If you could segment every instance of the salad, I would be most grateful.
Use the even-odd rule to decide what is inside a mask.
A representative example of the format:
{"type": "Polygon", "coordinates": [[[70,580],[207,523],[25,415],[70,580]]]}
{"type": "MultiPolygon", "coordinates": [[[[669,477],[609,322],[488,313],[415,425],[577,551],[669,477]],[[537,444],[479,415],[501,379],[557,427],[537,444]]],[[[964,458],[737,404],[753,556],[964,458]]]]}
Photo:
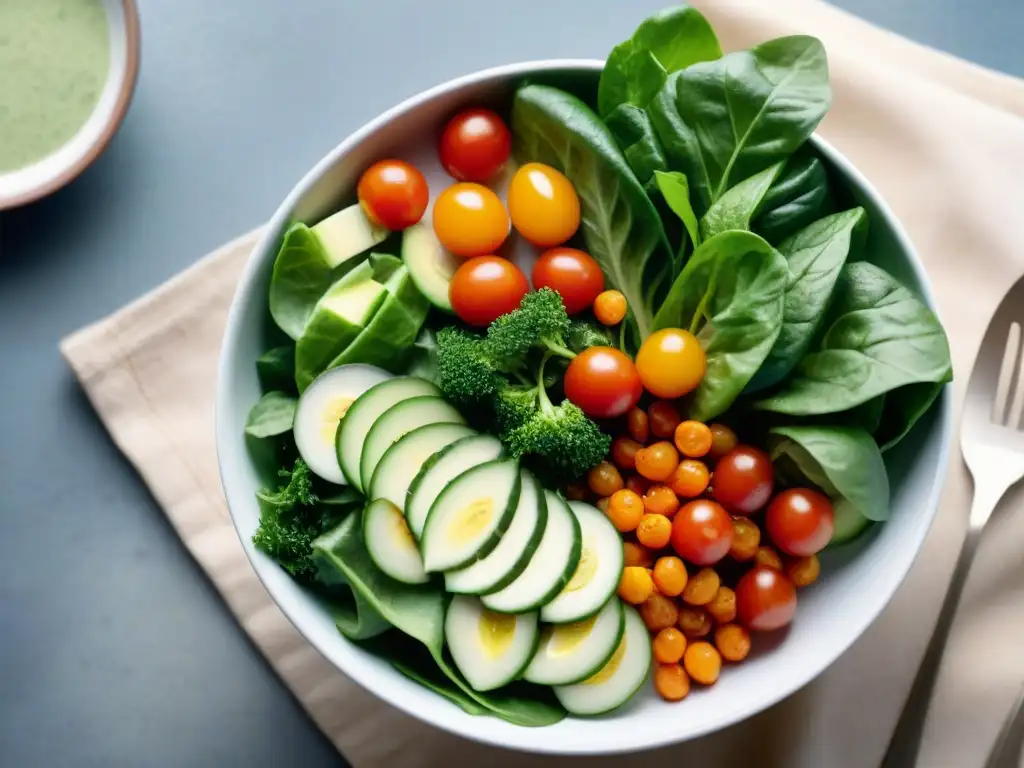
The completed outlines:
{"type": "Polygon", "coordinates": [[[383,157],[362,172],[351,204],[312,225],[296,222],[284,233],[269,285],[269,313],[283,340],[256,361],[264,393],[245,426],[255,456],[270,458],[281,479],[257,494],[262,516],[253,544],[322,598],[344,636],[469,713],[532,727],[616,710],[647,684],[668,702],[686,698],[692,687],[709,686],[797,617],[799,592],[820,578],[820,551],[849,541],[890,514],[885,455],[932,405],[952,374],[947,338],[938,320],[917,295],[872,261],[867,214],[837,185],[809,139],[831,103],[825,51],[814,37],[786,37],[725,55],[704,16],[681,5],[653,15],[608,55],[596,92],[586,98],[543,82],[520,83],[503,114],[472,104],[438,126],[437,159],[450,178],[432,191],[420,167],[383,157]],[[532,253],[528,260],[510,258],[513,244],[532,253]]]}

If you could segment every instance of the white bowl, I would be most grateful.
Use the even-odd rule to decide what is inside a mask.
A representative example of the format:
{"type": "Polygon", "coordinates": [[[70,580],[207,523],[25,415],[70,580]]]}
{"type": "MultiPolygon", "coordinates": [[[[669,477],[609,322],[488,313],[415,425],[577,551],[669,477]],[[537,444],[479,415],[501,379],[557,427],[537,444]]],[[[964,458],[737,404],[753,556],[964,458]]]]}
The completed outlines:
{"type": "Polygon", "coordinates": [[[25,167],[0,173],[0,211],[29,203],[48,195],[66,185],[84,171],[103,151],[118,129],[128,109],[134,90],[139,65],[140,47],[139,17],[134,0],[101,0],[106,14],[110,44],[110,60],[104,87],[90,116],[70,139],[52,153],[25,167]]]}
{"type": "MultiPolygon", "coordinates": [[[[887,458],[893,482],[891,519],[847,546],[824,555],[821,581],[802,593],[795,623],[741,665],[727,669],[714,687],[695,691],[682,703],[668,704],[656,698],[648,684],[626,708],[601,719],[566,719],[546,728],[519,727],[492,717],[472,717],[345,640],[322,605],[250,542],[260,517],[254,494],[261,482],[242,437],[246,415],[260,395],[253,361],[268,347],[267,289],[280,235],[295,218],[311,224],[349,200],[360,172],[376,159],[392,155],[421,157],[423,147],[430,148],[443,121],[459,107],[482,103],[506,105],[516,84],[526,77],[593,93],[602,62],[590,60],[553,60],[502,66],[455,79],[411,98],[376,118],[343,141],[303,178],[279,208],[247,263],[230,312],[221,356],[216,406],[217,441],[223,484],[233,520],[249,558],[268,591],[296,627],[337,668],[382,699],[413,716],[464,737],[519,750],[549,753],[601,754],[637,751],[688,740],[743,720],[795,692],[833,663],[866,629],[887,604],[911,567],[935,514],[943,482],[952,430],[951,392],[948,387],[929,414],[887,458]]],[[[934,309],[934,300],[922,265],[898,221],[876,191],[842,155],[817,137],[813,140],[853,200],[867,209],[871,222],[870,257],[920,293],[934,309]]]]}

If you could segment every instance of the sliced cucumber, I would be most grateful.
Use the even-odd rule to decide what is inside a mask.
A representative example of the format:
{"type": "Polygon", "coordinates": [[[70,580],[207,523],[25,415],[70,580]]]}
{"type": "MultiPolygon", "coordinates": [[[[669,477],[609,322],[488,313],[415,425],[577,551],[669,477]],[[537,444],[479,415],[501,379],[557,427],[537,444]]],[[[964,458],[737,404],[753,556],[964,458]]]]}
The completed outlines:
{"type": "Polygon", "coordinates": [[[547,519],[547,510],[542,489],[537,479],[524,470],[521,474],[521,487],[519,501],[511,523],[499,543],[489,555],[460,570],[445,572],[445,587],[447,592],[458,594],[484,594],[497,591],[511,583],[526,567],[541,538],[547,519]]]}
{"type": "Polygon", "coordinates": [[[417,539],[421,539],[429,511],[437,497],[457,476],[474,467],[498,459],[503,453],[503,447],[500,441],[491,435],[481,434],[458,441],[429,459],[410,485],[405,511],[410,528],[417,539]]]}
{"type": "Polygon", "coordinates": [[[424,223],[420,222],[404,230],[402,244],[402,257],[409,270],[412,280],[421,293],[437,308],[447,312],[453,311],[449,295],[449,285],[452,277],[460,264],[459,260],[444,248],[436,236],[432,227],[424,223]]]}
{"type": "Polygon", "coordinates": [[[408,399],[393,406],[379,416],[365,437],[360,462],[360,475],[363,489],[370,489],[374,471],[387,450],[398,440],[414,429],[429,424],[449,423],[454,424],[465,424],[465,421],[457,409],[442,398],[431,396],[421,396],[408,399]]]}
{"type": "Polygon", "coordinates": [[[537,650],[523,676],[528,681],[545,685],[568,685],[582,681],[597,673],[609,660],[619,645],[625,628],[625,616],[621,602],[616,595],[608,600],[599,612],[585,620],[576,623],[543,626],[537,650]]]}
{"type": "Polygon", "coordinates": [[[293,427],[296,446],[300,455],[314,474],[331,483],[346,485],[347,481],[340,466],[335,445],[335,438],[339,422],[357,399],[372,387],[392,378],[386,371],[369,365],[354,364],[331,369],[318,376],[303,392],[297,405],[293,427]]]}
{"type": "Polygon", "coordinates": [[[571,578],[558,595],[541,608],[541,620],[547,623],[562,623],[577,622],[596,613],[616,592],[624,566],[624,553],[621,536],[604,514],[591,505],[578,501],[570,501],[569,506],[580,524],[582,544],[579,562],[571,578]]]}
{"type": "Polygon", "coordinates": [[[617,648],[606,664],[596,673],[582,682],[566,686],[557,686],[552,689],[559,701],[568,712],[575,715],[596,715],[608,712],[626,703],[646,681],[651,668],[652,656],[650,636],[636,609],[623,605],[625,616],[625,630],[617,648]]]}
{"type": "Polygon", "coordinates": [[[474,690],[485,691],[498,688],[518,678],[534,654],[539,634],[537,613],[512,616],[492,613],[482,606],[477,598],[457,595],[450,602],[445,619],[445,638],[456,666],[474,690]]]}
{"type": "Polygon", "coordinates": [[[461,474],[438,495],[428,514],[421,541],[421,549],[427,572],[434,572],[460,568],[488,555],[496,546],[509,525],[516,509],[521,488],[519,463],[511,459],[502,459],[477,466],[461,474]]]}
{"type": "Polygon", "coordinates": [[[851,503],[844,498],[840,498],[834,502],[834,531],[828,546],[833,546],[845,543],[854,539],[866,530],[872,522],[867,518],[851,503]]]}
{"type": "Polygon", "coordinates": [[[362,517],[363,537],[369,556],[383,572],[397,581],[408,584],[425,584],[429,579],[424,569],[423,562],[416,543],[408,529],[404,516],[394,504],[384,499],[378,499],[367,505],[362,517]]]}
{"type": "Polygon", "coordinates": [[[441,422],[429,424],[414,429],[391,445],[380,459],[372,477],[367,494],[370,499],[387,499],[404,513],[410,485],[426,461],[432,456],[458,440],[476,434],[471,428],[462,424],[441,422]]]}
{"type": "Polygon", "coordinates": [[[543,536],[528,565],[516,579],[502,590],[483,597],[482,602],[491,610],[503,613],[521,613],[538,609],[559,594],[577,567],[581,552],[581,530],[578,520],[561,497],[550,491],[544,491],[547,510],[547,522],[543,536]]]}
{"type": "Polygon", "coordinates": [[[337,460],[345,477],[351,485],[361,492],[365,490],[360,480],[360,461],[362,449],[369,431],[380,415],[397,403],[413,397],[428,395],[440,396],[440,392],[435,385],[423,379],[412,377],[397,377],[378,384],[365,391],[350,407],[338,427],[336,439],[337,460]]]}

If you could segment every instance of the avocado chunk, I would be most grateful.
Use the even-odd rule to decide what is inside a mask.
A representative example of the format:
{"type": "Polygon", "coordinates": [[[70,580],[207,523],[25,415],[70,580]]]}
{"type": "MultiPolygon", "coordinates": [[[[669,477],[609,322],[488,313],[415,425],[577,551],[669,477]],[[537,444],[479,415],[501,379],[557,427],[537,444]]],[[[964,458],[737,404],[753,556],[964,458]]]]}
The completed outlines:
{"type": "Polygon", "coordinates": [[[388,230],[372,224],[359,204],[354,204],[326,218],[311,228],[319,240],[323,251],[325,263],[333,270],[344,262],[368,250],[383,241],[388,236],[388,230]]]}

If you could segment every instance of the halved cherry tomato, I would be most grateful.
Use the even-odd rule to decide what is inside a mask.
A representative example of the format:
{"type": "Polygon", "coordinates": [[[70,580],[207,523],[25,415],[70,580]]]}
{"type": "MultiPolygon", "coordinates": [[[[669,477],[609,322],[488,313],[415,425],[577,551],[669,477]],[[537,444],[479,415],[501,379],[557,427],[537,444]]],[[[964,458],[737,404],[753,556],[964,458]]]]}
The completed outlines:
{"type": "Polygon", "coordinates": [[[375,224],[393,231],[402,230],[418,222],[424,214],[429,196],[428,185],[422,173],[408,162],[395,159],[385,159],[375,163],[362,174],[357,186],[357,197],[368,218],[375,224]]]}
{"type": "Polygon", "coordinates": [[[588,254],[578,249],[566,247],[556,247],[545,251],[535,263],[532,274],[532,281],[535,289],[547,287],[557,292],[561,297],[568,314],[573,315],[590,308],[596,298],[604,289],[604,276],[598,263],[588,254]]]}
{"type": "Polygon", "coordinates": [[[471,108],[456,114],[447,124],[442,134],[439,147],[440,160],[446,171],[458,181],[485,182],[497,175],[508,159],[511,151],[511,134],[502,119],[492,110],[480,108],[471,108]]]}
{"type": "Polygon", "coordinates": [[[764,566],[757,566],[748,571],[739,581],[736,588],[736,606],[739,621],[750,629],[758,631],[772,631],[785,626],[790,623],[796,611],[797,601],[796,589],[788,577],[776,569],[764,566]]]}
{"type": "Polygon", "coordinates": [[[817,491],[805,488],[792,488],[779,493],[772,501],[766,513],[765,523],[769,536],[779,549],[788,554],[799,557],[808,557],[821,551],[831,539],[834,528],[834,516],[833,507],[829,498],[817,491]]]}
{"type": "Polygon", "coordinates": [[[645,388],[657,397],[668,399],[681,397],[695,389],[703,378],[706,368],[705,352],[694,335],[688,331],[675,328],[665,328],[650,335],[643,343],[636,357],[636,364],[645,388]]]}
{"type": "Polygon", "coordinates": [[[528,241],[539,247],[551,247],[563,244],[577,231],[580,221],[580,205],[578,196],[571,182],[555,168],[539,163],[527,163],[519,168],[511,180],[507,196],[509,210],[514,227],[528,241]]]}
{"type": "Polygon", "coordinates": [[[612,418],[622,415],[637,403],[642,393],[642,384],[631,359],[615,347],[589,347],[574,358],[569,365],[564,376],[563,385],[566,397],[582,409],[587,415],[597,418],[612,418]]]}
{"type": "Polygon", "coordinates": [[[488,325],[499,316],[517,308],[529,289],[526,277],[518,267],[506,259],[490,255],[477,257],[466,261],[456,271],[449,286],[449,296],[455,315],[468,324],[481,327],[488,325]]]}
{"type": "Polygon", "coordinates": [[[466,258],[491,254],[497,250],[506,239],[510,230],[509,216],[502,202],[491,189],[477,183],[457,183],[444,190],[435,201],[433,211],[433,226],[438,239],[446,249],[456,256],[466,258]]]}
{"type": "Polygon", "coordinates": [[[746,445],[739,445],[721,458],[715,466],[712,484],[714,498],[728,508],[737,513],[749,515],[761,509],[770,499],[773,487],[773,468],[769,455],[762,450],[746,445]]]}
{"type": "Polygon", "coordinates": [[[709,566],[718,562],[728,554],[732,544],[734,533],[733,524],[727,512],[719,503],[706,499],[697,499],[682,506],[674,517],[671,538],[672,547],[680,557],[696,565],[709,566]]]}

